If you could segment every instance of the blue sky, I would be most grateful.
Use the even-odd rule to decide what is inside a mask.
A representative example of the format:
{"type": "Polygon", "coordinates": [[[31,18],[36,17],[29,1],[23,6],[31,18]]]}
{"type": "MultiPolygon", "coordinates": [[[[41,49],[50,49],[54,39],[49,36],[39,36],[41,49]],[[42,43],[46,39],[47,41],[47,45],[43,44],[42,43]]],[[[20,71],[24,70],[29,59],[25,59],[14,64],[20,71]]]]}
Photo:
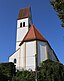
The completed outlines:
{"type": "Polygon", "coordinates": [[[48,41],[55,52],[60,61],[60,62],[64,64],[64,30],[61,26],[61,22],[59,18],[57,17],[57,13],[55,12],[53,8],[50,4],[49,0],[0,0],[0,63],[3,62],[8,62],[8,58],[15,50],[16,34],[16,30],[17,20],[18,14],[20,9],[26,7],[31,6],[32,16],[33,23],[35,26],[48,41]]]}

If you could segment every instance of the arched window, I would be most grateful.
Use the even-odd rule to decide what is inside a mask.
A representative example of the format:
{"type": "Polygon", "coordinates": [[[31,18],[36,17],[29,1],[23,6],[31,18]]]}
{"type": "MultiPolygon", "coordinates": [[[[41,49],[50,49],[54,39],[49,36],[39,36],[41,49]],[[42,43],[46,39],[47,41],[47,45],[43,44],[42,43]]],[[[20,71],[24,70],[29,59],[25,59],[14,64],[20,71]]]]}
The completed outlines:
{"type": "Polygon", "coordinates": [[[14,59],[14,63],[18,62],[16,61],[18,60],[14,59]]]}
{"type": "Polygon", "coordinates": [[[22,23],[20,23],[20,27],[22,27],[22,23]]]}
{"type": "Polygon", "coordinates": [[[23,27],[25,27],[25,22],[23,22],[23,27]]]}

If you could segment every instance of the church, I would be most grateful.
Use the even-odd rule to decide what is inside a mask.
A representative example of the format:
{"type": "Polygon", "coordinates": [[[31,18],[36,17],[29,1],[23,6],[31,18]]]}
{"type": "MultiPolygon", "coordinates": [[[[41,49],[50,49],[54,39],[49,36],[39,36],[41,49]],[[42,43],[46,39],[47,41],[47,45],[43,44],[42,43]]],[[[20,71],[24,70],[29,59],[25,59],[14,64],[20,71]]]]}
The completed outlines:
{"type": "Polygon", "coordinates": [[[29,6],[28,8],[24,8],[20,9],[17,20],[17,28],[16,43],[16,50],[13,54],[9,56],[9,62],[13,62],[15,65],[17,70],[23,70],[21,69],[27,70],[31,70],[35,71],[36,67],[37,66],[35,65],[40,66],[40,64],[41,62],[46,60],[49,59],[53,61],[55,61],[59,62],[59,61],[54,51],[51,47],[47,40],[42,36],[44,35],[40,35],[42,34],[37,30],[32,21],[32,16],[31,9],[29,6]]]}

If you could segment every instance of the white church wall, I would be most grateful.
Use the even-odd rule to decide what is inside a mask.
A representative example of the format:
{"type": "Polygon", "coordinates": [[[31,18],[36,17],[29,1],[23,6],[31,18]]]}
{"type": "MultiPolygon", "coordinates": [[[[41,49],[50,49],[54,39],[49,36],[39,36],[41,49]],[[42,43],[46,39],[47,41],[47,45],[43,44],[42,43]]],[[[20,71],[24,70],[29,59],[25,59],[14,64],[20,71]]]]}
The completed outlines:
{"type": "Polygon", "coordinates": [[[18,28],[17,31],[17,41],[21,41],[24,37],[28,31],[28,27],[24,27],[22,28],[18,28]]]}
{"type": "Polygon", "coordinates": [[[16,51],[19,47],[20,42],[23,40],[23,39],[28,31],[28,27],[24,27],[22,28],[18,28],[17,30],[17,34],[16,47],[16,51]]]}
{"type": "Polygon", "coordinates": [[[39,66],[41,62],[47,60],[48,58],[47,59],[47,54],[46,43],[44,42],[39,41],[37,42],[38,50],[38,66],[39,66]]]}
{"type": "Polygon", "coordinates": [[[19,61],[20,55],[20,49],[18,49],[14,54],[9,57],[9,62],[13,62],[16,66],[17,69],[19,69],[20,65],[20,59],[19,61]],[[16,63],[14,63],[14,59],[16,59],[16,63]]]}
{"type": "Polygon", "coordinates": [[[26,45],[27,44],[23,43],[20,48],[21,49],[20,60],[20,69],[25,69],[26,67],[26,45]]]}
{"type": "Polygon", "coordinates": [[[19,45],[21,41],[22,41],[29,29],[28,25],[29,23],[28,18],[23,19],[17,20],[17,32],[16,45],[16,51],[19,47],[19,45]],[[25,27],[23,27],[23,22],[25,22],[25,27]],[[22,23],[22,27],[20,27],[20,23],[22,23]]]}
{"type": "Polygon", "coordinates": [[[20,48],[19,44],[22,42],[16,42],[16,50],[20,48]]]}
{"type": "Polygon", "coordinates": [[[48,44],[47,46],[48,54],[48,58],[54,61],[58,61],[57,60],[53,52],[53,51],[49,46],[48,44]]]}
{"type": "Polygon", "coordinates": [[[33,69],[31,70],[35,71],[35,60],[36,48],[36,41],[32,41],[30,42],[26,42],[26,69],[28,70],[29,69],[33,69]]]}

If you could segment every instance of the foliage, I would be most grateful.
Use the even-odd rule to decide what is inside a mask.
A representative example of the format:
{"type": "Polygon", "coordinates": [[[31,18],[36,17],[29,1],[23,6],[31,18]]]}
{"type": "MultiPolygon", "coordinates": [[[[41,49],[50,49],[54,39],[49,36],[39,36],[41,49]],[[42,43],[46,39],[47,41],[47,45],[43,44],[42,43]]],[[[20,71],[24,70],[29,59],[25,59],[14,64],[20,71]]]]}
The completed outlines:
{"type": "Polygon", "coordinates": [[[1,63],[0,66],[0,81],[6,81],[11,80],[11,79],[15,73],[15,67],[13,63],[1,63]]]}
{"type": "MultiPolygon", "coordinates": [[[[64,81],[64,65],[60,64],[62,63],[51,61],[52,60],[47,60],[41,63],[41,67],[38,67],[37,72],[37,81],[64,81]]],[[[15,77],[13,77],[14,80],[12,81],[35,81],[36,72],[30,71],[21,71],[19,72],[20,71],[17,72],[15,77]]]]}
{"type": "MultiPolygon", "coordinates": [[[[15,81],[35,81],[35,72],[31,71],[26,71],[28,70],[24,71],[19,71],[17,72],[15,77],[15,81]]],[[[14,78],[14,77],[13,76],[13,78],[14,78]]]]}
{"type": "Polygon", "coordinates": [[[58,11],[58,16],[62,22],[62,27],[64,27],[64,0],[51,0],[51,2],[50,0],[51,4],[55,10],[57,13],[58,11]]]}
{"type": "Polygon", "coordinates": [[[40,68],[38,68],[39,73],[38,74],[38,81],[64,81],[64,65],[60,64],[61,63],[50,61],[52,60],[48,60],[43,62],[42,63],[40,68]]]}
{"type": "MultiPolygon", "coordinates": [[[[45,60],[47,61],[42,62],[40,66],[40,67],[37,68],[37,81],[64,81],[64,65],[58,62],[56,62],[49,60],[45,60]]],[[[15,77],[14,75],[15,69],[13,69],[14,67],[14,65],[10,63],[11,64],[7,63],[3,64],[5,63],[1,64],[0,65],[0,81],[9,81],[7,80],[12,81],[35,81],[36,71],[30,71],[24,70],[26,71],[22,70],[24,71],[17,71],[15,77]]]]}

